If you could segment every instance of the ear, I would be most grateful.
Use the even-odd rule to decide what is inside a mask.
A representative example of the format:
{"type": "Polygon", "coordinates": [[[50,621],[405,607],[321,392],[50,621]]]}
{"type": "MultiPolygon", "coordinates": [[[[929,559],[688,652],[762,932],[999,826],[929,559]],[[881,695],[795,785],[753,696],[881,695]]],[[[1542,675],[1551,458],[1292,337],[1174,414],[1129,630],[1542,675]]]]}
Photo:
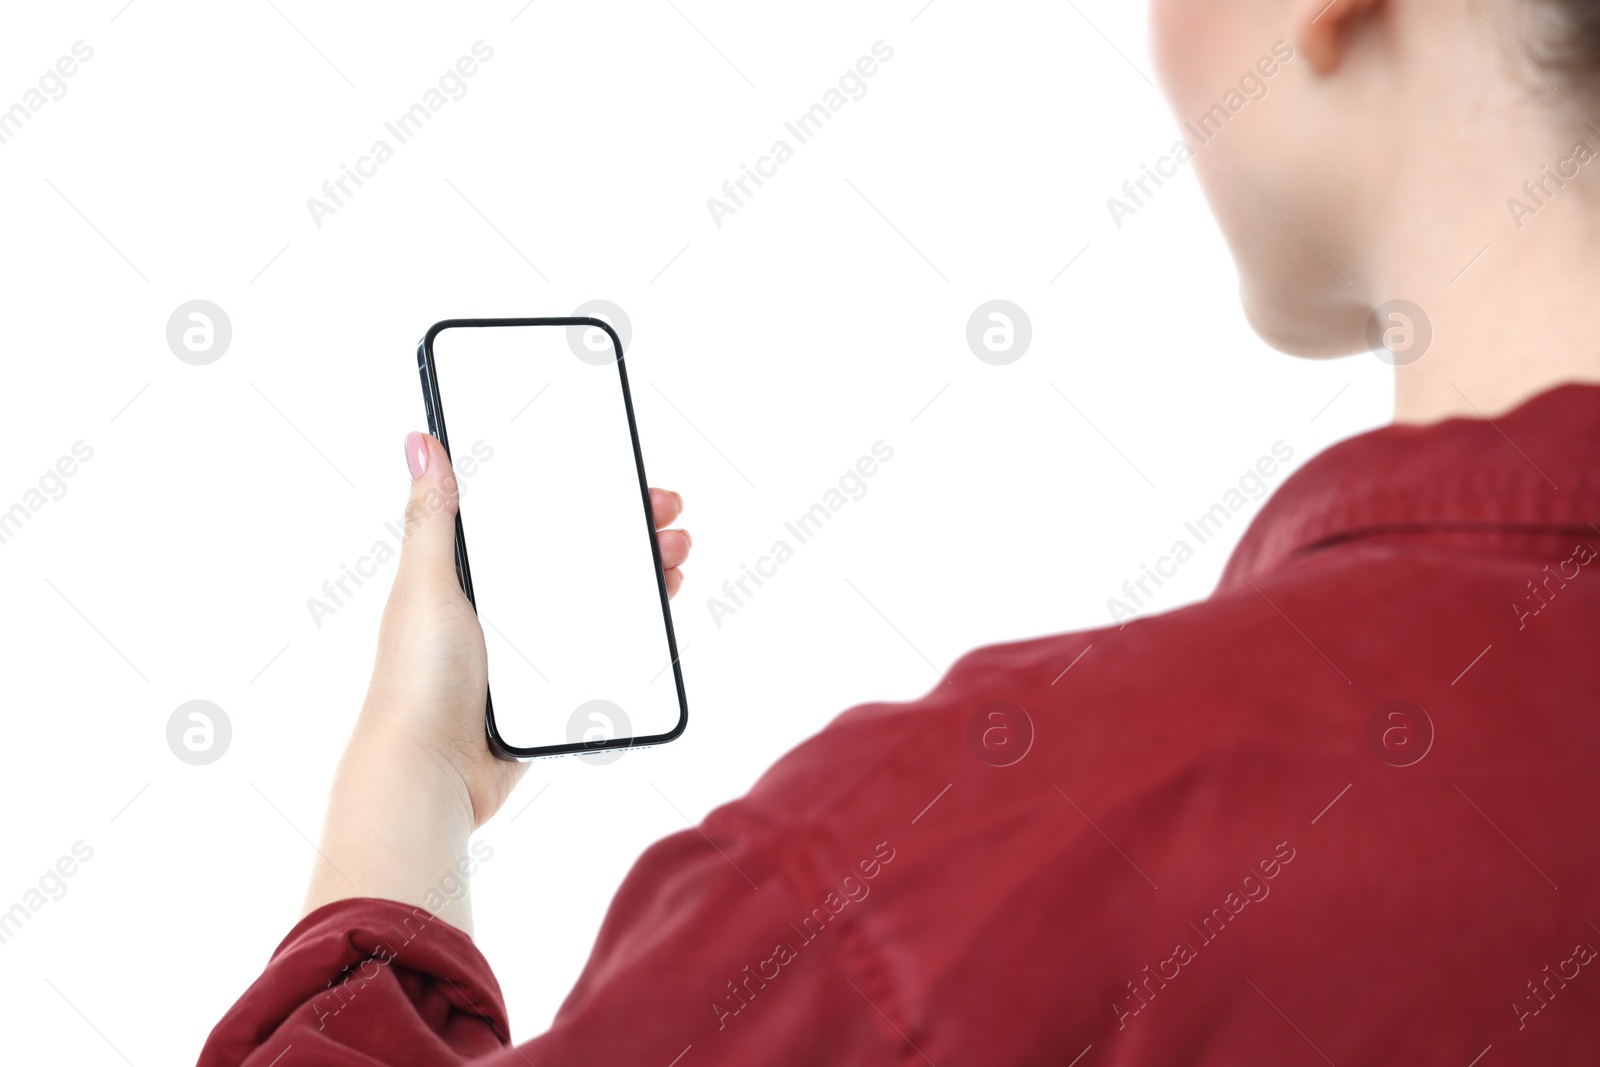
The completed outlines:
{"type": "Polygon", "coordinates": [[[1292,34],[1296,49],[1319,75],[1326,76],[1336,72],[1344,55],[1346,43],[1352,30],[1383,6],[1384,0],[1294,0],[1292,14],[1292,34]]]}

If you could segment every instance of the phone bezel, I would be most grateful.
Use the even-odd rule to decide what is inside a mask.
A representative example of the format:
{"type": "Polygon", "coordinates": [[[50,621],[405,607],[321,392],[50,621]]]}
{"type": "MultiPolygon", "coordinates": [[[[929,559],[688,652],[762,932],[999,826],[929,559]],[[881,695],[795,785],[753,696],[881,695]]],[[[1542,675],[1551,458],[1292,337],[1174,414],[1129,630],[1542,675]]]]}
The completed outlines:
{"type": "MultiPolygon", "coordinates": [[[[418,346],[418,365],[429,429],[451,455],[432,348],[437,335],[450,328],[590,326],[604,330],[613,344],[638,477],[644,515],[653,558],[679,710],[676,727],[664,734],[529,747],[513,746],[502,737],[495,722],[491,691],[486,691],[485,725],[489,748],[499,758],[515,761],[646,747],[673,741],[685,732],[688,715],[686,695],[645,470],[620,338],[607,322],[594,317],[535,317],[527,318],[465,318],[441,320],[429,328],[418,346]]],[[[455,518],[455,554],[458,578],[469,600],[477,610],[460,509],[455,518]]]]}

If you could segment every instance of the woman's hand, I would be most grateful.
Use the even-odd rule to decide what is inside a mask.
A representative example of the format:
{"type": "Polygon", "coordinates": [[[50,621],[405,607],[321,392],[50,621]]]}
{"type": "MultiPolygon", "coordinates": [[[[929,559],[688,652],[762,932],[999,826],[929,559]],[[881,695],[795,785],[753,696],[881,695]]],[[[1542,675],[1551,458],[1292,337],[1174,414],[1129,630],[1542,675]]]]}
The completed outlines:
{"type": "MultiPolygon", "coordinates": [[[[406,457],[413,479],[406,514],[406,535],[399,570],[383,617],[376,663],[362,720],[363,728],[396,732],[437,758],[446,769],[460,777],[470,801],[475,827],[483,825],[502,804],[529,765],[499,760],[487,749],[484,722],[487,680],[484,636],[472,604],[461,589],[455,566],[454,533],[459,490],[444,448],[432,436],[413,432],[406,439],[406,457]]],[[[683,505],[678,494],[652,488],[651,499],[669,597],[680,588],[691,539],[686,531],[661,529],[679,517],[683,505]]]]}
{"type": "MultiPolygon", "coordinates": [[[[382,896],[414,903],[464,854],[468,837],[500,808],[528,765],[499,760],[488,750],[484,720],[487,686],[485,641],[473,606],[460,587],[453,553],[458,486],[445,450],[432,436],[412,432],[404,444],[412,481],[406,512],[406,533],[396,577],[382,618],[376,660],[368,694],[336,777],[321,852],[324,862],[314,875],[305,911],[347,896],[382,896]]],[[[676,492],[649,490],[669,597],[680,589],[691,540],[686,531],[664,529],[682,513],[682,499],[676,492]]],[[[463,904],[446,918],[467,930],[471,919],[463,904]]]]}

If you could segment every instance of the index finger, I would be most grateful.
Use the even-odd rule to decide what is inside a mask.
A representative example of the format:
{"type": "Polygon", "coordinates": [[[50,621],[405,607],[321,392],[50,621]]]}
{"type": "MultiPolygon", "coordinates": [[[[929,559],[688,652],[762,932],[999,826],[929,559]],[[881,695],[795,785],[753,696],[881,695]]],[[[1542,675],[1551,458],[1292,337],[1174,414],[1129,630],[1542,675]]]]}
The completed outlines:
{"type": "Polygon", "coordinates": [[[667,527],[678,518],[684,508],[681,496],[675,492],[651,487],[649,491],[655,526],[658,530],[667,527]]]}

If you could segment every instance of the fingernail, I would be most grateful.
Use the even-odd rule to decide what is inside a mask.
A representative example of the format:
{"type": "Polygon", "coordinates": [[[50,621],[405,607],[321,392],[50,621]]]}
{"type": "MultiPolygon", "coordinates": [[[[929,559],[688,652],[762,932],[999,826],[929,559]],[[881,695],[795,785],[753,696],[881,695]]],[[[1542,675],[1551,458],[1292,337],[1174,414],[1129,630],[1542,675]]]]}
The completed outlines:
{"type": "Polygon", "coordinates": [[[686,543],[686,547],[692,548],[692,538],[688,530],[683,530],[682,532],[686,543]]]}
{"type": "Polygon", "coordinates": [[[684,500],[680,493],[672,490],[672,494],[676,500],[680,511],[682,511],[684,507],[684,500]]]}
{"type": "Polygon", "coordinates": [[[419,432],[413,431],[407,435],[405,443],[406,458],[411,477],[413,481],[421,477],[427,469],[429,454],[426,436],[419,432]]]}

